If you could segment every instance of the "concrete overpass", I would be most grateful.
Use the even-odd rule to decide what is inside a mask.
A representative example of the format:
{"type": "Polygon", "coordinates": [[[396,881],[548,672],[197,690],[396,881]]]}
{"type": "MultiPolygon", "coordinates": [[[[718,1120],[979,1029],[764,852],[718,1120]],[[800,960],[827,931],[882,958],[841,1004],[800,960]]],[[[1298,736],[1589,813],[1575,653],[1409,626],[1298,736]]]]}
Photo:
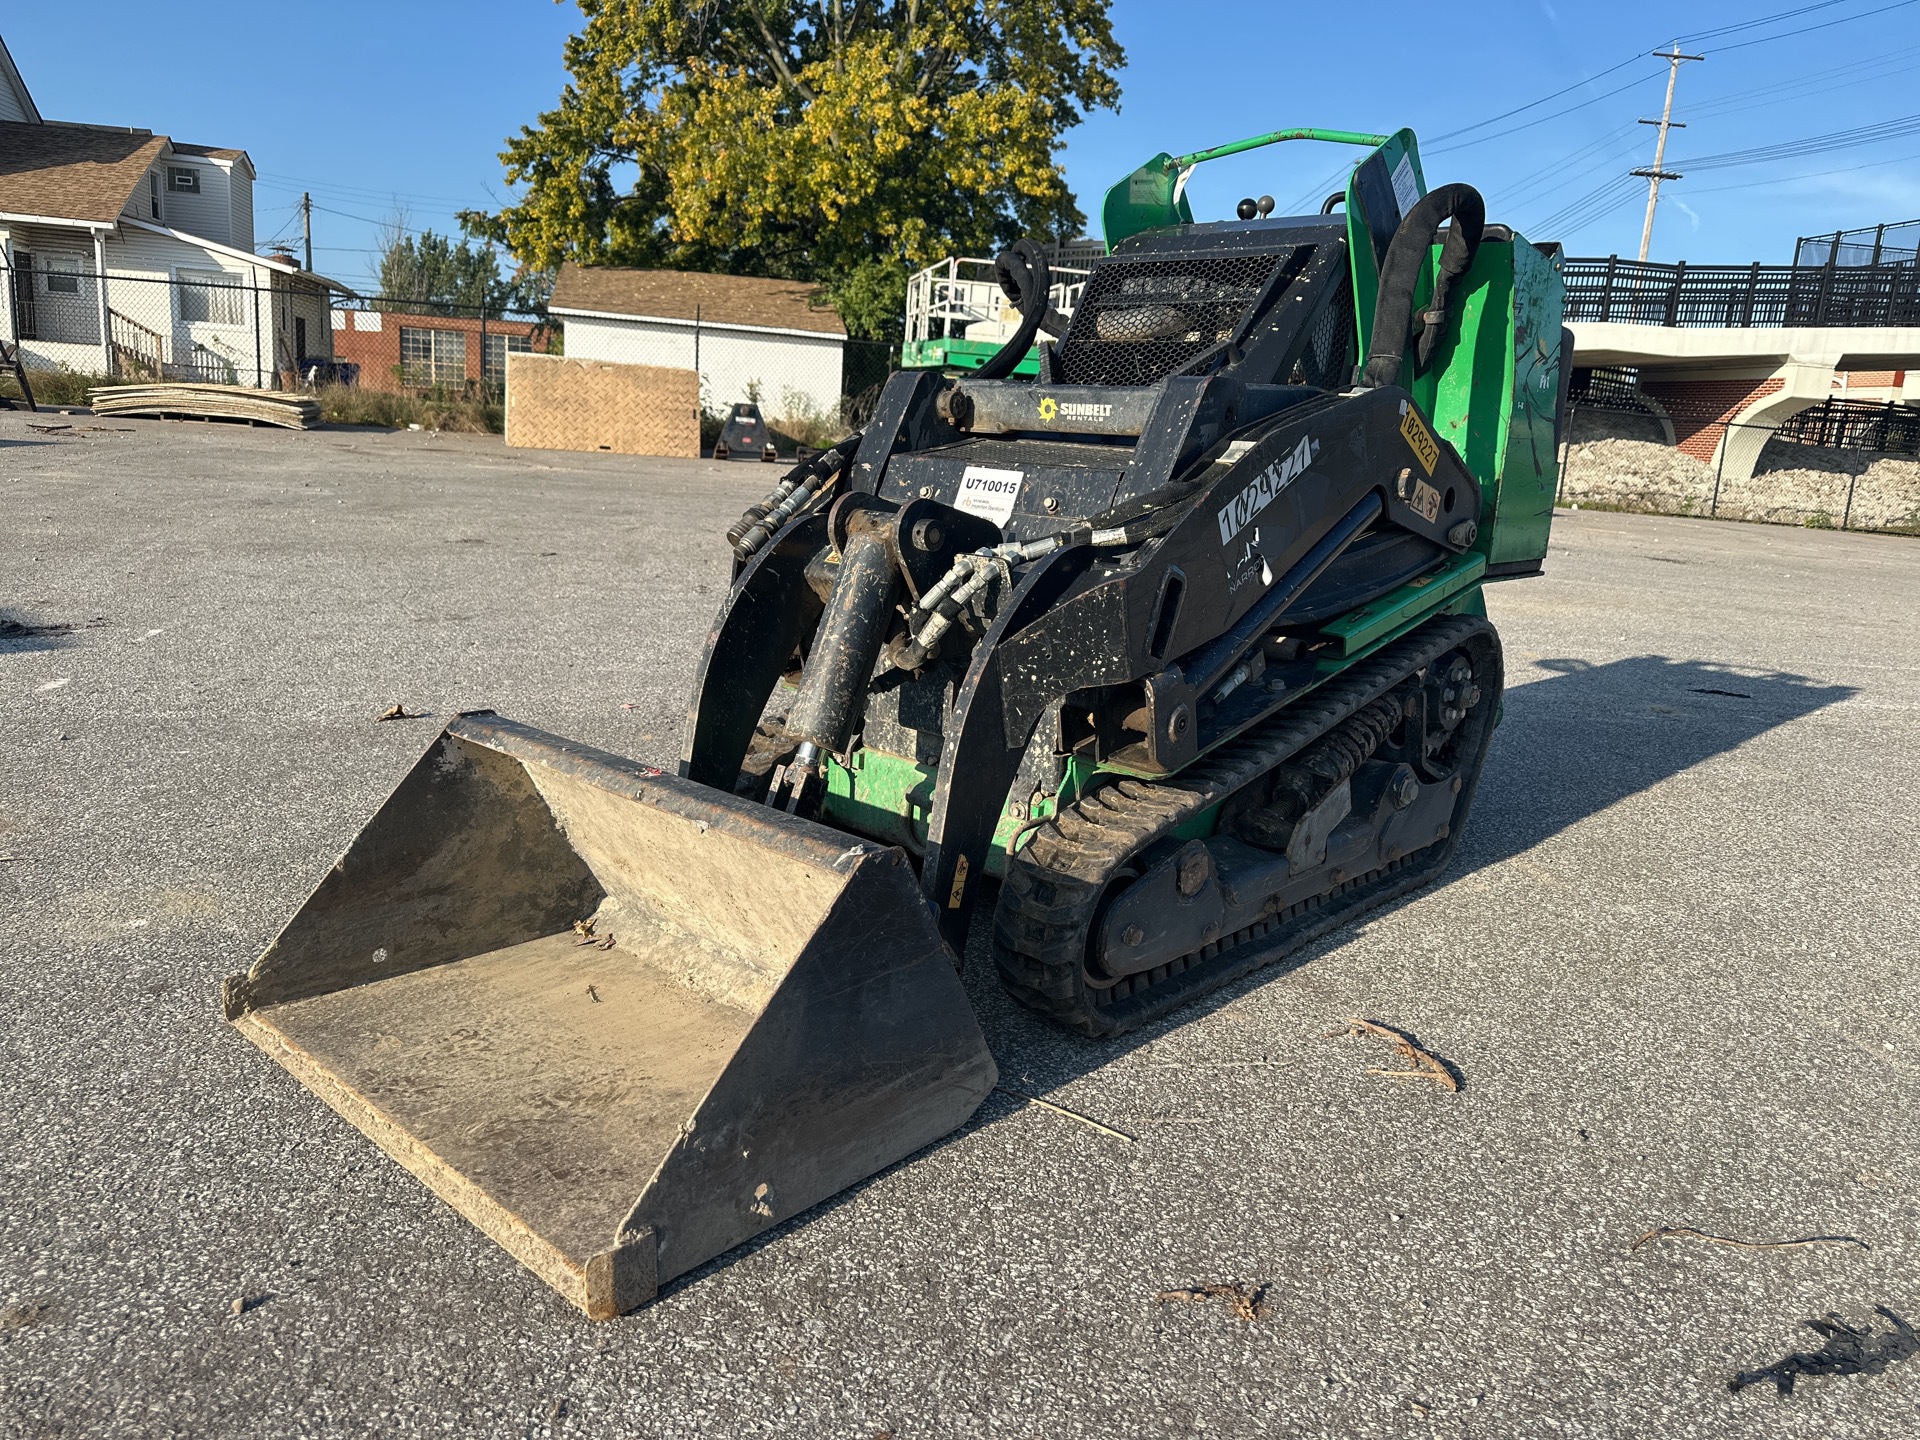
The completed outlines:
{"type": "Polygon", "coordinates": [[[1789,416],[1832,399],[1920,404],[1920,327],[1860,327],[1679,328],[1614,321],[1574,321],[1575,364],[1584,367],[1632,367],[1639,371],[1641,389],[1677,448],[1717,467],[1729,480],[1749,478],[1772,431],[1789,416]]]}
{"type": "Polygon", "coordinates": [[[1718,467],[1727,479],[1749,478],[1767,439],[1786,418],[1832,399],[1920,404],[1920,257],[1874,264],[1841,265],[1834,245],[1825,264],[1781,266],[1711,266],[1568,258],[1563,265],[1576,366],[1635,368],[1641,391],[1679,449],[1718,467]]]}

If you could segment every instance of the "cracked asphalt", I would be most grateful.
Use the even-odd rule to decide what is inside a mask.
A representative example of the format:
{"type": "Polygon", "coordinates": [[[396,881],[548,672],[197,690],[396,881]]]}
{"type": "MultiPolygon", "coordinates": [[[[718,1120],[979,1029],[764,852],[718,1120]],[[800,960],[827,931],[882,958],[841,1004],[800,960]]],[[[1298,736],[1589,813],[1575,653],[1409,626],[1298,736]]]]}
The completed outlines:
{"type": "Polygon", "coordinates": [[[492,438],[336,430],[309,434],[0,413],[0,1400],[6,1436],[879,1436],[1888,1437],[1920,1433],[1920,1360],[1730,1393],[1729,1378],[1820,1343],[1806,1319],[1920,1323],[1920,1022],[1914,996],[1920,805],[1920,544],[1902,539],[1585,512],[1560,514],[1546,577],[1490,591],[1512,678],[1488,773],[1454,868],[1441,884],[1138,1036],[1103,1044],[1055,1032],[1004,999],[977,944],[966,977],[1007,1085],[1099,1121],[1129,1141],[1004,1093],[949,1139],[703,1269],[630,1318],[588,1323],[220,1021],[219,981],[248,965],[452,711],[482,706],[658,765],[673,761],[695,654],[727,581],[724,526],[765,488],[772,468],[509,451],[492,438]],[[1327,1037],[1352,1015],[1410,1029],[1466,1077],[1459,1095],[1366,1073],[1392,1061],[1379,1042],[1327,1037]],[[1222,1302],[1162,1303],[1159,1291],[1218,1282],[1265,1288],[1266,1316],[1249,1324],[1222,1302]],[[1845,1235],[1865,1243],[1763,1251],[1639,1236],[1666,1225],[1755,1240],[1845,1235]],[[375,724],[395,700],[432,719],[375,724]]]}

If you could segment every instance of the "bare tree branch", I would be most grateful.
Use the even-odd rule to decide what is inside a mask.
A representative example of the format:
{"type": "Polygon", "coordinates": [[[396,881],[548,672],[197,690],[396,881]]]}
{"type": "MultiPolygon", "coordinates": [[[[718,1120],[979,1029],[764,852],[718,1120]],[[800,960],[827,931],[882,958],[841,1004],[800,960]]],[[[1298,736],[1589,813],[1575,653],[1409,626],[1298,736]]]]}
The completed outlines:
{"type": "Polygon", "coordinates": [[[752,10],[755,23],[764,41],[765,52],[784,82],[801,96],[809,104],[813,103],[816,97],[810,88],[798,78],[788,66],[784,50],[775,39],[758,10],[747,7],[752,10]]]}

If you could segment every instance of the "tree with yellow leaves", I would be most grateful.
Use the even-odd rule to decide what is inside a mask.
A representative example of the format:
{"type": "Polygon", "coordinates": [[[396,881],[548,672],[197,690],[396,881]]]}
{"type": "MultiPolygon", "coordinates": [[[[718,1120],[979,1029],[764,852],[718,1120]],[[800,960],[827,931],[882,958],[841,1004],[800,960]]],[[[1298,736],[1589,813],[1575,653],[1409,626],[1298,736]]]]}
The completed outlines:
{"type": "Polygon", "coordinates": [[[889,338],[898,330],[907,273],[951,253],[990,254],[1019,235],[1068,239],[1084,221],[1055,158],[1062,134],[1091,109],[1117,107],[1123,53],[1112,37],[1105,0],[765,0],[578,0],[587,24],[566,45],[570,77],[558,105],[510,140],[502,155],[509,181],[525,187],[516,204],[461,216],[470,231],[502,243],[527,266],[546,271],[562,261],[666,267],[819,280],[854,334],[889,338]]]}

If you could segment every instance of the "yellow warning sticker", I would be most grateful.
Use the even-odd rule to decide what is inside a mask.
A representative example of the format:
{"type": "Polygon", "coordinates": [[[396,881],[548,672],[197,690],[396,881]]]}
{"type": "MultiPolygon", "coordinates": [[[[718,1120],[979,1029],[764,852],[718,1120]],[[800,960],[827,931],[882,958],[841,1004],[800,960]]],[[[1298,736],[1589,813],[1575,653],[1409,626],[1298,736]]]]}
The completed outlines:
{"type": "Polygon", "coordinates": [[[1419,461],[1427,475],[1432,476],[1439,457],[1438,444],[1414,407],[1409,404],[1400,426],[1400,432],[1419,461]]]}
{"type": "Polygon", "coordinates": [[[958,858],[947,904],[948,909],[957,909],[961,906],[968,875],[969,867],[967,856],[963,854],[958,858]]]}

